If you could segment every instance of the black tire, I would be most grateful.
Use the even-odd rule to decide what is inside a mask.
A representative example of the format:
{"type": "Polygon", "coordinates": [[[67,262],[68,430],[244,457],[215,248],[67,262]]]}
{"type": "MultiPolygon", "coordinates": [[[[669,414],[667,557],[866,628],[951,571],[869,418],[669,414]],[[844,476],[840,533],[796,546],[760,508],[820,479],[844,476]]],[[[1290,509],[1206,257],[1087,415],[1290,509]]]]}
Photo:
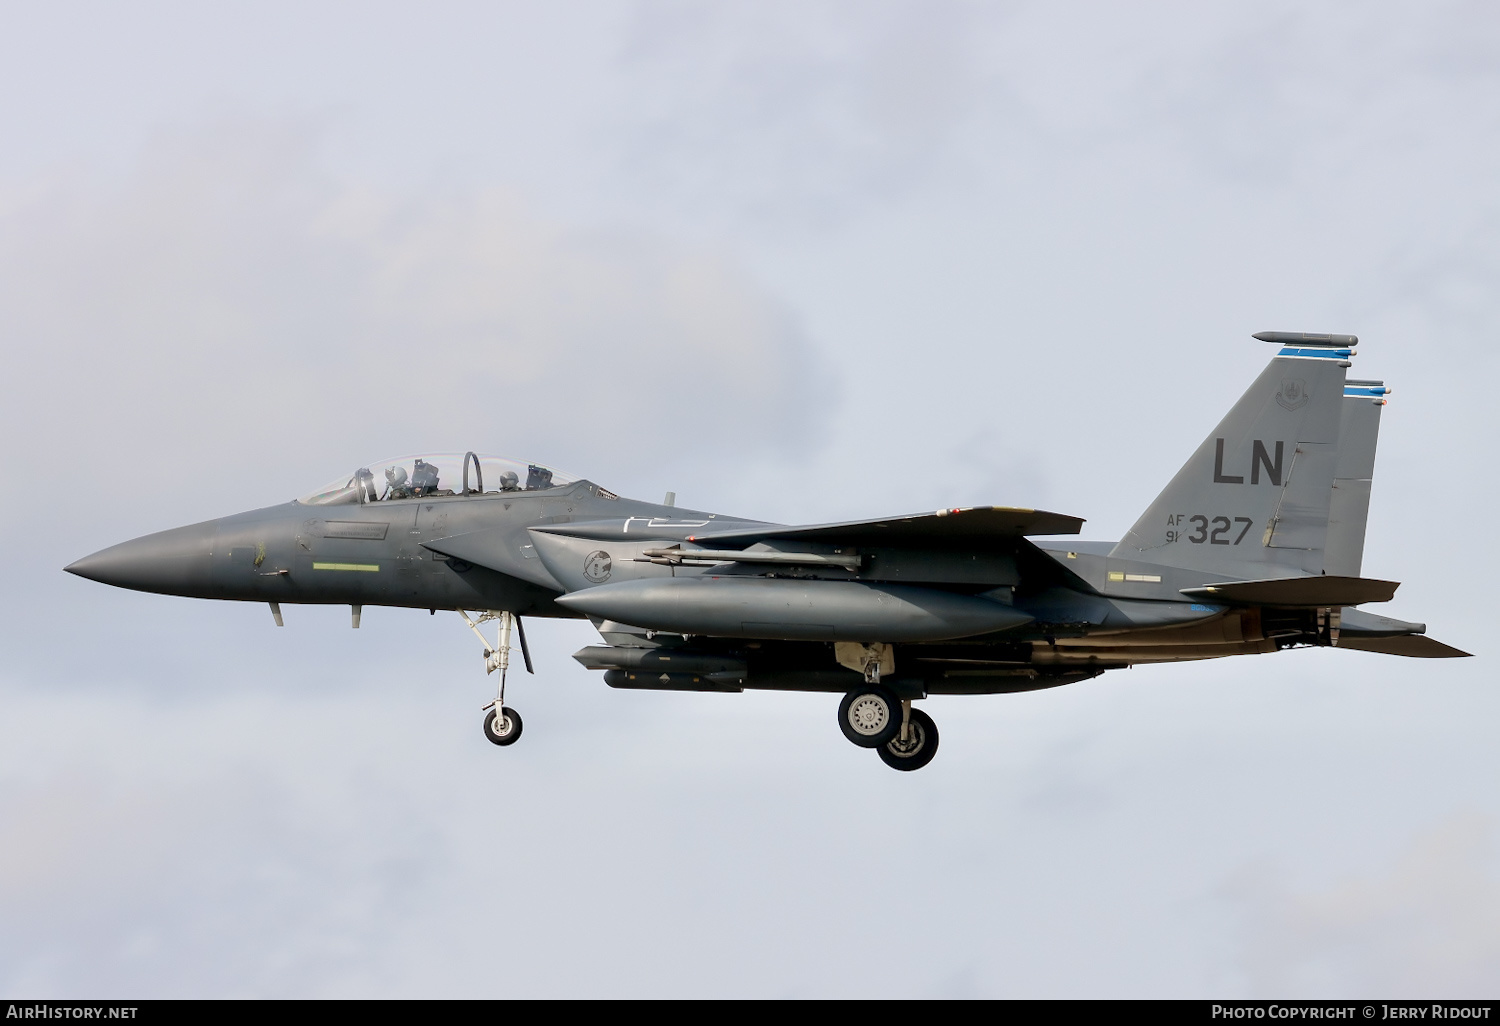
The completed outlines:
{"type": "Polygon", "coordinates": [[[864,748],[878,748],[888,742],[899,731],[901,720],[901,703],[888,689],[866,684],[849,692],[841,701],[838,713],[839,725],[844,735],[851,743],[864,748]]]}
{"type": "Polygon", "coordinates": [[[934,721],[923,711],[913,708],[910,712],[908,727],[909,741],[903,744],[899,739],[899,720],[897,736],[880,747],[877,752],[883,762],[895,769],[903,771],[917,770],[931,762],[938,748],[939,736],[934,721]]]}
{"type": "Polygon", "coordinates": [[[511,707],[504,707],[501,711],[504,717],[503,730],[497,728],[497,715],[494,709],[487,713],[484,722],[484,735],[490,742],[498,746],[507,746],[515,743],[520,738],[523,728],[522,718],[511,707]]]}

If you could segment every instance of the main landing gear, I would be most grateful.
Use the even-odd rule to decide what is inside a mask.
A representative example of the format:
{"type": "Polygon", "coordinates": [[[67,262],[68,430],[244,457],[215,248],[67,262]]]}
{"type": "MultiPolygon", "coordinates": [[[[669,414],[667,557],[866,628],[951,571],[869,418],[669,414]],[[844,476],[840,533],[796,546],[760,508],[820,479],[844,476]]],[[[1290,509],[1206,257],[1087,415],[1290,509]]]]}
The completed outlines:
{"type": "Polygon", "coordinates": [[[840,728],[847,739],[859,747],[875,749],[882,761],[893,768],[904,771],[920,769],[932,761],[938,746],[938,731],[932,718],[922,711],[912,708],[909,700],[900,699],[888,688],[880,684],[882,660],[875,646],[865,646],[872,653],[862,664],[866,683],[846,694],[840,703],[838,715],[840,728]]]}
{"type": "Polygon", "coordinates": [[[910,702],[903,702],[907,717],[903,730],[876,751],[886,765],[898,770],[907,771],[919,769],[931,762],[937,751],[939,739],[937,728],[931,717],[922,710],[910,708],[910,702]]]}
{"type": "Polygon", "coordinates": [[[508,746],[520,739],[524,722],[515,710],[504,705],[506,677],[509,665],[512,629],[518,635],[527,672],[533,672],[529,652],[519,617],[507,611],[482,613],[475,619],[463,610],[458,610],[461,616],[485,647],[485,665],[487,674],[499,671],[497,697],[482,708],[486,711],[483,727],[485,737],[496,746],[508,746]],[[492,646],[479,629],[479,625],[492,620],[499,621],[496,643],[492,646]]]}

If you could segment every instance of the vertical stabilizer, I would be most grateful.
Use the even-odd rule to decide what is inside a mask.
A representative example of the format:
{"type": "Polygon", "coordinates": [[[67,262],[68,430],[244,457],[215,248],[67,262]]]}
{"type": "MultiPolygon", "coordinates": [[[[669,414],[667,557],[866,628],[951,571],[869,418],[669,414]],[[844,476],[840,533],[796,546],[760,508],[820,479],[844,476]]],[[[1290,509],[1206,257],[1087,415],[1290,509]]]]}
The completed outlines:
{"type": "Polygon", "coordinates": [[[1355,336],[1265,332],[1254,337],[1284,346],[1115,548],[1114,556],[1250,579],[1323,572],[1334,480],[1339,464],[1339,434],[1346,373],[1356,340],[1355,336]]]}
{"type": "Polygon", "coordinates": [[[1324,566],[1329,575],[1360,576],[1381,413],[1390,390],[1381,381],[1347,380],[1341,405],[1338,458],[1331,500],[1324,566]]]}

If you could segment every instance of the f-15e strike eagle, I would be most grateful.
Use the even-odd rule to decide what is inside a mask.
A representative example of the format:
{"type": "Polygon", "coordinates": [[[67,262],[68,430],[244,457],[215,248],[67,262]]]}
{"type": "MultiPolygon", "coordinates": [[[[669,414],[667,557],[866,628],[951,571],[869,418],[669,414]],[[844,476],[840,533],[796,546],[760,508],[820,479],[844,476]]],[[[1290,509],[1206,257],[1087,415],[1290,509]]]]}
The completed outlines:
{"type": "Polygon", "coordinates": [[[937,726],[912,702],[934,694],[998,694],[1062,686],[1135,664],[1204,659],[1320,645],[1419,658],[1467,655],[1425,636],[1425,626],[1373,614],[1356,607],[1391,600],[1398,584],[1360,576],[1380,414],[1389,390],[1380,381],[1347,379],[1356,337],[1267,331],[1253,336],[1282,348],[1121,541],[1104,543],[1030,539],[1079,533],[1082,519],[1020,507],[969,507],[851,522],[791,527],[629,499],[542,466],[475,454],[427,455],[370,464],[297,501],[138,538],[88,556],[65,569],[85,578],[145,592],[269,603],[278,626],[286,603],[349,604],[355,628],[365,604],[458,611],[484,645],[486,670],[500,675],[483,727],[488,740],[504,747],[520,738],[523,720],[503,701],[513,633],[531,670],[521,617],[588,617],[602,639],[573,656],[615,688],[731,692],[751,688],[841,694],[837,719],[844,736],[900,771],[924,767],[939,746],[937,726]],[[494,642],[479,632],[484,621],[498,622],[494,642]]]}

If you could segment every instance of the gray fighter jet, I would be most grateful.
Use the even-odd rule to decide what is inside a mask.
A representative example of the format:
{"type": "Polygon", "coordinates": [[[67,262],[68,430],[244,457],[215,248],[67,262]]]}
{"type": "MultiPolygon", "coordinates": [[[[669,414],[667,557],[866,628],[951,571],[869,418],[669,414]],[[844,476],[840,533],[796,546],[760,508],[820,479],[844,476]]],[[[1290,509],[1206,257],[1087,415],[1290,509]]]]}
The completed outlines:
{"type": "Polygon", "coordinates": [[[521,617],[588,617],[602,638],[573,656],[615,688],[726,692],[760,688],[841,694],[836,720],[847,738],[901,771],[926,766],[939,746],[937,726],[912,702],[934,694],[996,694],[1057,687],[1137,664],[1204,659],[1322,645],[1416,658],[1467,655],[1425,636],[1425,627],[1357,608],[1392,599],[1397,583],[1360,576],[1380,414],[1390,391],[1380,381],[1347,379],[1357,339],[1351,335],[1266,332],[1253,336],[1282,348],[1126,535],[1116,543],[1030,540],[1079,533],[1079,518],[1025,508],[969,507],[868,520],[791,527],[636,500],[541,466],[473,453],[411,457],[369,464],[298,500],[128,541],[74,562],[67,571],[93,580],[146,592],[267,603],[279,627],[287,603],[349,604],[355,628],[365,604],[457,611],[482,641],[487,672],[499,674],[496,700],[485,707],[484,736],[502,747],[521,737],[522,718],[503,702],[513,634],[531,671],[521,617]],[[498,623],[493,642],[480,631],[485,621],[498,623]]]}

